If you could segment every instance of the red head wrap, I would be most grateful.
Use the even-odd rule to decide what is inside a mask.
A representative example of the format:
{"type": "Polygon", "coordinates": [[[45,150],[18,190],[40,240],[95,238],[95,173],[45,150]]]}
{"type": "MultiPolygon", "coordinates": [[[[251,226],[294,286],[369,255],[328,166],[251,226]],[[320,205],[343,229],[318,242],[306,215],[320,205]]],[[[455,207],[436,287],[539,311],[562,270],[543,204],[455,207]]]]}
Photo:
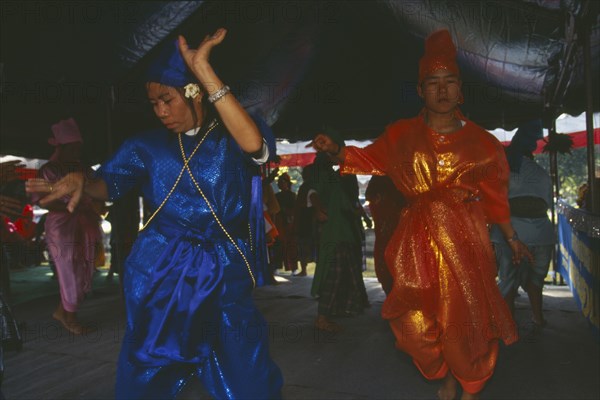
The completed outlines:
{"type": "Polygon", "coordinates": [[[459,76],[459,69],[456,60],[456,48],[448,31],[444,29],[435,32],[429,35],[425,41],[425,53],[419,62],[419,82],[423,82],[424,78],[438,69],[445,69],[459,76]]]}

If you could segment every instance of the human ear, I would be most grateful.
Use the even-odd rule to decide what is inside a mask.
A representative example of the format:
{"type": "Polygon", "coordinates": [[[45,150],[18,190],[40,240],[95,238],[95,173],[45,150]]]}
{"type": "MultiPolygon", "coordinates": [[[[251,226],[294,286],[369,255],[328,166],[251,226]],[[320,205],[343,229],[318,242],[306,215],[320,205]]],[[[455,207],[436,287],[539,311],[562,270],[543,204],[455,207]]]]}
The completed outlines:
{"type": "Polygon", "coordinates": [[[419,96],[419,97],[424,98],[422,86],[422,82],[417,85],[417,92],[419,96]]]}

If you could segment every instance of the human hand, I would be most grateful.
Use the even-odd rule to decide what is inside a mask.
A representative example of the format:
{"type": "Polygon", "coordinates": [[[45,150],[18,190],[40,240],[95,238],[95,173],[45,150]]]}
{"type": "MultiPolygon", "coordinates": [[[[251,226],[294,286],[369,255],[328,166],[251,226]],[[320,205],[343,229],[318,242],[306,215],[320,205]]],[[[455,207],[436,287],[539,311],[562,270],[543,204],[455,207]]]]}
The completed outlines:
{"type": "Polygon", "coordinates": [[[51,202],[68,195],[71,196],[67,205],[68,212],[73,212],[79,203],[82,197],[85,180],[84,176],[82,172],[73,172],[75,173],[70,173],[58,181],[54,183],[39,178],[31,179],[26,182],[25,188],[27,193],[49,193],[39,201],[41,206],[47,205],[51,202]]]}
{"type": "Polygon", "coordinates": [[[190,48],[187,43],[186,39],[180,35],[178,39],[179,41],[179,49],[184,60],[190,69],[197,75],[201,75],[208,64],[209,66],[209,59],[212,49],[223,41],[226,35],[227,30],[223,28],[219,28],[213,35],[206,35],[200,44],[197,49],[190,48]]]}
{"type": "Polygon", "coordinates": [[[21,201],[15,198],[8,196],[0,195],[0,217],[5,218],[9,218],[11,219],[16,217],[20,217],[24,206],[21,201]]]}
{"type": "Polygon", "coordinates": [[[273,182],[275,178],[278,175],[279,171],[279,167],[277,167],[271,171],[268,175],[265,180],[268,184],[269,183],[273,182]]]}
{"type": "Polygon", "coordinates": [[[19,179],[18,175],[16,171],[16,168],[24,167],[20,160],[10,160],[12,161],[7,161],[0,163],[0,184],[4,184],[19,179]]]}
{"type": "Polygon", "coordinates": [[[524,243],[517,239],[508,242],[512,252],[512,263],[518,265],[523,258],[527,258],[530,263],[534,263],[534,258],[532,253],[530,252],[528,248],[524,243]]]}
{"type": "Polygon", "coordinates": [[[318,152],[326,152],[332,154],[336,154],[340,151],[340,146],[333,141],[330,137],[324,134],[318,134],[309,144],[305,146],[307,148],[312,147],[318,152]]]}

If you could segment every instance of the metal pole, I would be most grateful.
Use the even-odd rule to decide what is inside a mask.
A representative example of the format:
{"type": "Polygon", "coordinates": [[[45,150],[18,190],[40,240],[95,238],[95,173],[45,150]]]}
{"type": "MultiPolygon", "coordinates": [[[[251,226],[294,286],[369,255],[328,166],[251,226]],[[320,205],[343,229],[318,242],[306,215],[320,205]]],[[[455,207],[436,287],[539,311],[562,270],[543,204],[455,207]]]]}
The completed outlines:
{"type": "Polygon", "coordinates": [[[588,204],[588,208],[596,215],[600,214],[600,194],[597,180],[595,178],[595,165],[594,142],[593,109],[593,85],[591,59],[590,26],[589,18],[585,18],[582,22],[583,27],[582,31],[583,41],[582,45],[584,58],[584,72],[586,92],[586,109],[587,153],[588,181],[588,189],[590,194],[591,204],[588,204]]]}
{"type": "MultiPolygon", "coordinates": [[[[557,235],[557,225],[556,202],[560,197],[560,186],[558,173],[557,152],[555,151],[549,151],[550,174],[553,186],[553,200],[551,206],[551,217],[555,235],[557,235]]],[[[553,285],[564,285],[564,278],[558,273],[558,244],[557,244],[553,253],[553,285]]],[[[552,124],[549,130],[549,143],[553,140],[556,134],[556,120],[553,113],[552,124]]]]}

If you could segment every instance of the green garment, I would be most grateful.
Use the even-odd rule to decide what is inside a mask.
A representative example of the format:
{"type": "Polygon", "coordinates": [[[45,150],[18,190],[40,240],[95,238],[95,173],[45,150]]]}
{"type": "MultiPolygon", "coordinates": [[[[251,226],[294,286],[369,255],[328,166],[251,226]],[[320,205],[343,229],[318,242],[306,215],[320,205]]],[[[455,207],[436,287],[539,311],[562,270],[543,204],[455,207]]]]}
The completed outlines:
{"type": "Polygon", "coordinates": [[[314,188],[327,212],[327,221],[321,225],[321,231],[319,241],[319,251],[316,269],[311,291],[312,296],[319,296],[322,283],[330,270],[331,265],[336,259],[337,246],[341,243],[348,243],[360,246],[362,241],[360,216],[357,212],[356,204],[358,200],[358,188],[355,175],[341,176],[329,166],[321,166],[316,169],[314,188]]]}

